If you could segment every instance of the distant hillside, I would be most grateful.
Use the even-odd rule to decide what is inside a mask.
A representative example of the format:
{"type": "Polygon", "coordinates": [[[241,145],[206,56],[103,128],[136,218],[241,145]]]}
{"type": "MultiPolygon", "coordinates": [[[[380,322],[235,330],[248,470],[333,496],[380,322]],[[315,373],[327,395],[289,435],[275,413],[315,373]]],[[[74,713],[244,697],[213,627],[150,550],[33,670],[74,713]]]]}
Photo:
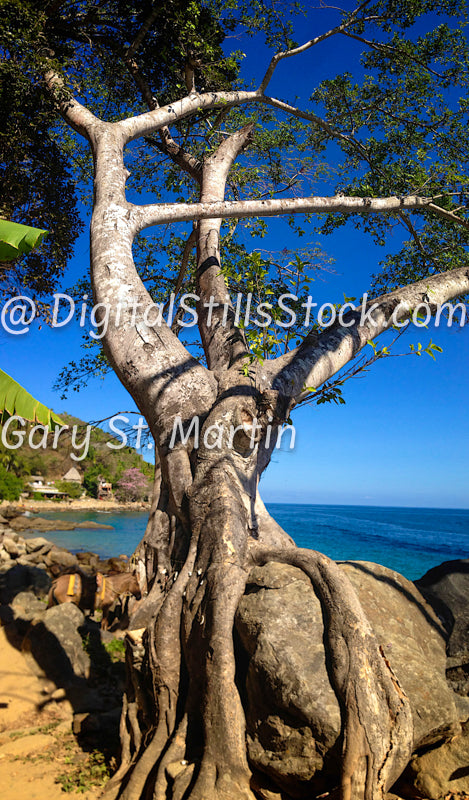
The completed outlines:
{"type": "MultiPolygon", "coordinates": [[[[56,448],[54,448],[54,437],[50,433],[47,439],[47,447],[43,449],[40,431],[35,434],[33,444],[41,446],[35,448],[28,445],[28,432],[24,438],[24,443],[16,449],[8,449],[0,444],[0,460],[10,471],[22,476],[39,474],[50,481],[62,479],[71,467],[75,467],[83,476],[87,470],[96,469],[107,479],[115,484],[127,468],[138,467],[151,480],[154,472],[154,466],[145,461],[133,447],[121,447],[122,441],[98,428],[92,428],[90,434],[90,443],[86,457],[79,461],[72,458],[72,454],[81,457],[84,451],[83,443],[86,435],[87,423],[66,413],[60,413],[61,418],[71,429],[63,432],[58,439],[56,448]],[[107,443],[118,445],[120,449],[110,448],[107,443]],[[72,441],[73,426],[77,426],[75,430],[75,437],[72,441]]],[[[10,438],[12,442],[16,439],[14,434],[10,438]]]]}

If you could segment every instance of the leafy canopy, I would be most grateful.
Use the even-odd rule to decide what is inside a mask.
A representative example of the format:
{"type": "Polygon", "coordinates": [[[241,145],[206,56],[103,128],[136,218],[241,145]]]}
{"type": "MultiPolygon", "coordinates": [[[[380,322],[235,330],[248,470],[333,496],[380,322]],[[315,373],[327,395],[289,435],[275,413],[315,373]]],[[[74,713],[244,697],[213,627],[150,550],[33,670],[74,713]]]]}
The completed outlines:
{"type": "MultiPolygon", "coordinates": [[[[464,31],[466,0],[377,0],[364,1],[348,27],[316,47],[340,48],[346,38],[352,41],[350,69],[311,86],[309,100],[302,110],[315,118],[287,117],[267,106],[203,111],[177,124],[171,131],[172,142],[200,162],[218,146],[226,134],[253,120],[257,126],[251,143],[230,174],[227,200],[279,195],[344,193],[361,197],[415,194],[433,195],[436,203],[450,210],[467,205],[469,147],[466,91],[469,77],[469,54],[464,31]]],[[[15,89],[11,100],[6,100],[6,134],[1,140],[0,169],[4,169],[12,217],[22,216],[27,204],[26,175],[39,171],[31,212],[48,208],[49,242],[59,243],[62,227],[69,237],[78,233],[77,202],[90,199],[90,160],[86,144],[58,122],[42,82],[43,71],[50,64],[67,78],[68,85],[98,115],[110,121],[186,95],[190,82],[196,91],[242,87],[242,37],[259,36],[276,52],[298,45],[299,32],[313,36],[324,32],[324,12],[292,3],[173,0],[163,5],[108,0],[98,4],[87,2],[6,3],[0,36],[1,68],[15,89]],[[8,173],[9,153],[25,166],[24,174],[8,173]],[[32,107],[37,109],[31,129],[23,123],[32,107]],[[54,167],[55,181],[48,179],[54,167]]],[[[385,217],[358,217],[351,222],[336,215],[319,223],[313,218],[288,220],[301,250],[272,253],[268,245],[268,226],[260,219],[222,225],[223,270],[232,295],[253,293],[253,305],[286,292],[294,292],[303,303],[318,270],[330,263],[323,251],[325,235],[348,223],[364,229],[380,246],[391,240],[398,243],[393,251],[388,249],[372,287],[380,291],[467,263],[468,231],[419,212],[385,217]]],[[[182,170],[172,148],[159,136],[131,142],[126,153],[129,198],[190,202],[198,198],[199,188],[192,175],[182,170]]],[[[190,247],[184,270],[180,260],[192,228],[182,224],[167,231],[141,234],[134,246],[137,268],[156,302],[165,302],[176,285],[178,292],[194,291],[195,257],[190,247]]],[[[301,328],[280,329],[275,320],[269,328],[250,327],[247,331],[254,359],[273,356],[297,343],[301,328]]],[[[59,382],[64,389],[77,388],[91,374],[103,375],[109,365],[88,342],[86,358],[63,372],[59,382]]],[[[52,260],[43,254],[45,270],[42,278],[28,274],[29,286],[44,288],[44,279],[52,276],[52,260]]],[[[350,23],[351,10],[328,10],[328,24],[350,23]]],[[[73,244],[61,246],[61,270],[73,244]]],[[[85,280],[76,287],[77,298],[90,291],[85,280]]],[[[286,64],[300,65],[299,56],[286,64]]]]}

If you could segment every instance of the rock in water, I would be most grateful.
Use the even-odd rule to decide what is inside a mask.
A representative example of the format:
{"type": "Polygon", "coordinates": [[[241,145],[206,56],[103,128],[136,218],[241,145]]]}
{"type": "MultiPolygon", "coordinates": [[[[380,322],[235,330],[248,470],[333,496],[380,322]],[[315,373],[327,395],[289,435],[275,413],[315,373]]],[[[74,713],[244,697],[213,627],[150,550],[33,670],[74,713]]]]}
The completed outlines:
{"type": "MultiPolygon", "coordinates": [[[[249,659],[246,676],[248,752],[253,765],[269,775],[283,790],[299,797],[326,790],[337,783],[337,762],[340,728],[339,707],[328,678],[321,607],[308,578],[299,569],[276,563],[253,569],[237,614],[236,629],[249,659]]],[[[352,582],[382,648],[410,701],[414,722],[414,749],[447,739],[460,731],[459,715],[453,694],[445,679],[445,633],[440,621],[413,584],[394,571],[365,561],[340,564],[352,582]]]]}
{"type": "Polygon", "coordinates": [[[75,528],[80,529],[100,529],[113,530],[114,526],[93,521],[86,521],[80,522],[75,525],[75,528]]]}
{"type": "Polygon", "coordinates": [[[45,531],[54,530],[64,530],[66,531],[75,529],[75,525],[76,524],[57,519],[51,520],[38,517],[33,517],[19,516],[11,520],[10,524],[13,529],[20,532],[24,531],[33,530],[45,531]]]}

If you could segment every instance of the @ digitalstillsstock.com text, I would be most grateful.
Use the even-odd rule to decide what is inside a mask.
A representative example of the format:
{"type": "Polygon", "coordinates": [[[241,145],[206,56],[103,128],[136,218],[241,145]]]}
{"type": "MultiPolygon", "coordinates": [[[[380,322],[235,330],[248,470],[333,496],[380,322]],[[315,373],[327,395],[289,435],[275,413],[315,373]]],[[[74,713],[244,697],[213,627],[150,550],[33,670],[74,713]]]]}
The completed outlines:
{"type": "MultiPolygon", "coordinates": [[[[319,305],[310,295],[301,304],[299,297],[291,293],[284,293],[274,302],[256,302],[251,292],[246,294],[238,293],[234,304],[227,297],[226,302],[220,303],[213,296],[202,303],[205,326],[228,324],[246,328],[250,325],[263,329],[272,325],[287,329],[297,326],[308,329],[314,325],[321,330],[337,325],[344,328],[368,325],[372,328],[379,324],[373,316],[383,310],[379,303],[368,300],[368,293],[364,294],[359,303],[348,301],[341,305],[328,302],[319,305]]],[[[184,329],[197,326],[199,313],[196,306],[202,300],[196,293],[186,293],[177,298],[173,292],[166,302],[157,302],[144,304],[133,301],[121,301],[116,304],[103,302],[93,304],[86,293],[80,302],[63,293],[54,293],[50,316],[51,328],[62,329],[77,319],[79,327],[88,329],[91,339],[100,340],[105,336],[111,323],[116,329],[121,324],[131,325],[142,324],[149,329],[175,324],[184,329]]],[[[426,327],[432,318],[434,327],[457,325],[462,328],[467,322],[467,306],[463,302],[435,304],[425,295],[421,302],[413,308],[408,308],[404,301],[397,303],[391,314],[390,323],[393,327],[401,329],[411,324],[418,328],[426,327]]],[[[9,299],[4,305],[0,313],[0,325],[5,332],[14,335],[26,335],[39,312],[34,300],[26,295],[19,295],[9,299]]]]}

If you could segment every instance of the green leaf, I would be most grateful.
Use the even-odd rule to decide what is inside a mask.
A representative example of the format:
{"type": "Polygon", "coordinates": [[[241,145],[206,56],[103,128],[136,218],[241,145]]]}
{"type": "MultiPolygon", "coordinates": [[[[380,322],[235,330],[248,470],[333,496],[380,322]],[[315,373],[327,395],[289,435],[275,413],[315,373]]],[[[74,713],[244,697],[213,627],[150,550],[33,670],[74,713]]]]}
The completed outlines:
{"type": "Polygon", "coordinates": [[[22,255],[29,253],[32,248],[40,244],[47,231],[20,224],[6,220],[0,218],[0,261],[10,261],[22,255]]]}
{"type": "Polygon", "coordinates": [[[55,422],[60,425],[65,425],[62,419],[51,410],[37,400],[9,375],[0,369],[0,410],[3,421],[10,416],[16,415],[21,417],[26,420],[50,426],[55,422]]]}

